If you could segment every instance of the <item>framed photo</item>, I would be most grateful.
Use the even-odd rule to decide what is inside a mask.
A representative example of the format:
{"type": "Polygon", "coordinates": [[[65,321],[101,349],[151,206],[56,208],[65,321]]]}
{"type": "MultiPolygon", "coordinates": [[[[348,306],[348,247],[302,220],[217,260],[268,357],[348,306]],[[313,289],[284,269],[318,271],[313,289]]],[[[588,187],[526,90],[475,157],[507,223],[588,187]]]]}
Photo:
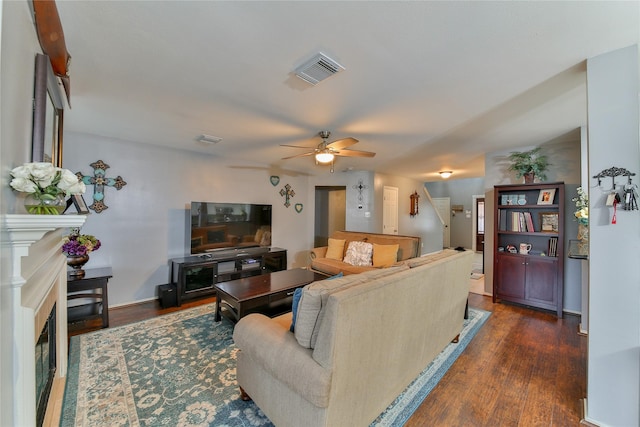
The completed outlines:
{"type": "Polygon", "coordinates": [[[67,206],[65,210],[65,213],[72,204],[73,204],[76,209],[78,214],[88,214],[90,213],[82,195],[78,194],[79,195],[72,195],[67,201],[67,206]]]}
{"type": "Polygon", "coordinates": [[[556,189],[541,189],[539,193],[539,195],[537,203],[539,205],[549,205],[553,204],[554,197],[555,195],[556,189]]]}
{"type": "Polygon", "coordinates": [[[559,231],[558,222],[558,212],[541,212],[540,216],[541,232],[557,233],[559,231]]]}

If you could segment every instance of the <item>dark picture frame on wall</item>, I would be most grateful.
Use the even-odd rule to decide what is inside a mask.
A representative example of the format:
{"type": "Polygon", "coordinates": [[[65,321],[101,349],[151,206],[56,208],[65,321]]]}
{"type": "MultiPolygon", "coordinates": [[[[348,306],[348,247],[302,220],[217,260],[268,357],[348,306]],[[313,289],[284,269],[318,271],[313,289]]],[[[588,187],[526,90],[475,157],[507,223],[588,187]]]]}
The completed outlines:
{"type": "Polygon", "coordinates": [[[53,72],[48,55],[37,54],[35,64],[34,101],[32,138],[32,162],[51,162],[55,166],[62,167],[63,122],[64,101],[61,95],[57,79],[53,72]]]}

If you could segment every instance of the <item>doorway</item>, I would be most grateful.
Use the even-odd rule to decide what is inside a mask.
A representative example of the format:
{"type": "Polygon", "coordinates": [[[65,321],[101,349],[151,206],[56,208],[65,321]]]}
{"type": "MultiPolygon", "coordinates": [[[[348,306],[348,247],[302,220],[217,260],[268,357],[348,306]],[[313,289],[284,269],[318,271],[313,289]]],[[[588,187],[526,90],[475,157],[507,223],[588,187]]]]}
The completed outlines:
{"type": "Polygon", "coordinates": [[[346,186],[317,186],[315,189],[315,205],[314,228],[314,247],[327,246],[329,237],[336,231],[346,230],[346,186]]]}
{"type": "Polygon", "coordinates": [[[485,232],[485,200],[484,195],[473,195],[473,211],[472,216],[473,220],[472,225],[472,250],[476,252],[484,252],[485,232]]]}
{"type": "Polygon", "coordinates": [[[399,191],[397,187],[384,186],[383,191],[383,234],[398,235],[398,193],[399,191]]]}

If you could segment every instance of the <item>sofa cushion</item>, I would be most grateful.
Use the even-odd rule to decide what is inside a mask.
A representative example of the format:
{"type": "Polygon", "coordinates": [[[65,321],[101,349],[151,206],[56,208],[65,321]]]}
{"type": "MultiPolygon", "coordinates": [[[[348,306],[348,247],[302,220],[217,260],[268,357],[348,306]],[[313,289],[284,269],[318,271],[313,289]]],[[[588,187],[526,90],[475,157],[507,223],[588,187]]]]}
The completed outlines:
{"type": "Polygon", "coordinates": [[[452,249],[445,249],[439,252],[433,253],[417,258],[412,259],[407,261],[407,265],[411,268],[413,268],[434,262],[435,261],[454,255],[459,252],[452,249]]]}
{"type": "Polygon", "coordinates": [[[319,316],[322,309],[326,302],[329,294],[337,290],[348,287],[366,280],[359,275],[351,275],[331,280],[324,280],[314,282],[304,287],[301,298],[298,305],[295,321],[294,335],[300,345],[306,348],[313,348],[317,336],[319,325],[319,316]]]}
{"type": "Polygon", "coordinates": [[[333,259],[341,261],[343,260],[344,252],[344,248],[346,240],[342,239],[338,239],[328,238],[328,247],[327,252],[325,256],[326,258],[333,259]]]}
{"type": "MultiPolygon", "coordinates": [[[[303,288],[296,288],[293,295],[292,302],[292,317],[290,329],[291,333],[295,331],[295,327],[296,317],[300,300],[303,292],[303,288]]],[[[342,272],[323,280],[331,280],[339,278],[343,276],[342,272]]]]}
{"type": "Polygon", "coordinates": [[[353,241],[349,243],[344,260],[344,262],[352,265],[359,266],[368,266],[372,265],[372,259],[373,245],[370,243],[359,241],[353,241]]]}
{"type": "Polygon", "coordinates": [[[311,260],[311,269],[330,275],[337,274],[341,272],[345,275],[357,274],[375,269],[372,265],[368,266],[353,266],[342,261],[326,258],[317,258],[311,260]]]}
{"type": "Polygon", "coordinates": [[[315,282],[306,286],[303,290],[302,296],[298,306],[296,325],[294,332],[297,340],[300,345],[306,348],[315,348],[319,330],[324,317],[324,309],[330,294],[380,278],[385,277],[410,268],[405,265],[393,267],[384,269],[376,269],[359,274],[346,276],[335,280],[326,280],[315,282]]]}
{"type": "Polygon", "coordinates": [[[421,248],[421,241],[420,237],[410,236],[392,235],[350,231],[336,231],[330,236],[333,238],[340,239],[344,239],[348,242],[353,241],[363,241],[371,243],[384,244],[399,244],[398,255],[398,260],[405,260],[420,256],[421,248]]]}
{"type": "Polygon", "coordinates": [[[397,262],[397,255],[399,246],[398,244],[392,245],[382,245],[373,243],[373,267],[388,267],[392,265],[397,262]]]}

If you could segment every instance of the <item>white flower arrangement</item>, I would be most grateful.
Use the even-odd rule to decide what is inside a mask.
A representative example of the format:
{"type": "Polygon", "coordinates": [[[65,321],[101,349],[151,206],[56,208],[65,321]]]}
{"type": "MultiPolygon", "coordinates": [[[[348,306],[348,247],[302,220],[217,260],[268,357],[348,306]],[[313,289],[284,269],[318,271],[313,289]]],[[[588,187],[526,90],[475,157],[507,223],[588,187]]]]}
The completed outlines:
{"type": "Polygon", "coordinates": [[[53,164],[45,162],[36,162],[32,163],[26,163],[11,170],[12,179],[9,185],[16,191],[29,194],[34,198],[41,201],[49,200],[53,200],[62,195],[66,197],[72,195],[83,194],[86,190],[86,186],[75,174],[68,170],[53,166],[53,164]]]}

